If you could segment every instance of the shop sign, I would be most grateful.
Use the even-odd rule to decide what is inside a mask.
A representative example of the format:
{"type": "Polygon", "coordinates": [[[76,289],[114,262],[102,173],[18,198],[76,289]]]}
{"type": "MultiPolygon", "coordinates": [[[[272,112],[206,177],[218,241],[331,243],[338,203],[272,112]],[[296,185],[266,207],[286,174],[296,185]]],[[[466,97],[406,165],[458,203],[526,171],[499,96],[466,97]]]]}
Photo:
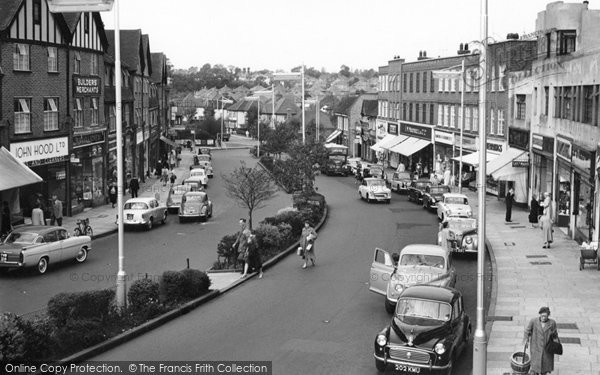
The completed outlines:
{"type": "Polygon", "coordinates": [[[542,135],[533,134],[532,137],[532,148],[538,150],[543,151],[549,154],[553,154],[554,152],[554,140],[553,138],[541,136],[542,135]]]}
{"type": "Polygon", "coordinates": [[[512,167],[519,168],[527,168],[531,165],[530,164],[529,160],[513,160],[512,163],[512,167]]]}
{"type": "Polygon", "coordinates": [[[100,88],[101,86],[100,78],[93,76],[73,76],[73,96],[77,97],[81,97],[90,96],[96,97],[100,96],[101,92],[100,88]]]}
{"type": "Polygon", "coordinates": [[[88,146],[105,142],[105,135],[104,131],[96,131],[98,132],[79,134],[74,134],[72,138],[72,142],[74,150],[76,148],[88,146]]]}
{"type": "Polygon", "coordinates": [[[59,170],[61,171],[57,171],[55,177],[56,180],[62,180],[66,179],[66,171],[64,170],[59,170]]]}
{"type": "Polygon", "coordinates": [[[525,151],[529,151],[529,142],[530,136],[529,131],[518,129],[513,128],[509,128],[509,133],[508,142],[509,146],[515,148],[520,149],[525,151]]]}
{"type": "Polygon", "coordinates": [[[571,149],[572,146],[570,141],[564,139],[558,138],[557,139],[557,146],[556,155],[569,162],[571,161],[572,150],[571,149]]]}
{"type": "Polygon", "coordinates": [[[441,143],[450,145],[454,144],[454,133],[448,133],[439,131],[435,131],[434,135],[436,144],[437,143],[441,143]]]}
{"type": "Polygon", "coordinates": [[[423,139],[431,142],[432,136],[432,127],[425,127],[406,123],[400,122],[400,133],[404,135],[423,139]]]}
{"type": "Polygon", "coordinates": [[[488,142],[487,141],[486,146],[487,151],[489,151],[493,153],[502,153],[503,151],[503,145],[502,143],[488,142]]]}
{"type": "Polygon", "coordinates": [[[143,136],[143,132],[141,130],[136,133],[136,144],[138,144],[142,143],[144,139],[143,136]]]}
{"type": "Polygon", "coordinates": [[[29,166],[48,164],[68,160],[68,137],[59,137],[55,138],[45,139],[31,141],[11,143],[10,150],[15,157],[29,166]]]}
{"type": "Polygon", "coordinates": [[[394,123],[389,123],[388,121],[388,132],[389,134],[398,135],[398,125],[394,123]]]}

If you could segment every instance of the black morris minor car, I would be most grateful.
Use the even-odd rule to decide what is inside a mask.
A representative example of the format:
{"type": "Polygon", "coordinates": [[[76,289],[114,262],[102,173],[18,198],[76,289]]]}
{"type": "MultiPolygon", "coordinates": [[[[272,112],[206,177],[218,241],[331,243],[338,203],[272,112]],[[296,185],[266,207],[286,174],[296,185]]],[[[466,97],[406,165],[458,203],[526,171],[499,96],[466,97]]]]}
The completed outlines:
{"type": "Polygon", "coordinates": [[[423,195],[422,200],[423,208],[432,210],[437,208],[437,204],[443,199],[443,193],[450,193],[451,191],[450,187],[446,185],[430,185],[432,186],[427,186],[423,195]]]}
{"type": "Polygon", "coordinates": [[[457,290],[452,288],[426,285],[415,285],[407,288],[401,293],[392,319],[388,327],[377,334],[374,344],[374,351],[375,363],[377,370],[383,372],[391,365],[396,372],[404,374],[451,374],[453,365],[463,351],[467,348],[471,338],[471,326],[470,319],[464,310],[462,294],[457,290]]]}
{"type": "Polygon", "coordinates": [[[408,189],[408,200],[413,201],[417,203],[422,203],[424,193],[427,187],[433,185],[429,179],[423,179],[413,180],[408,189]]]}

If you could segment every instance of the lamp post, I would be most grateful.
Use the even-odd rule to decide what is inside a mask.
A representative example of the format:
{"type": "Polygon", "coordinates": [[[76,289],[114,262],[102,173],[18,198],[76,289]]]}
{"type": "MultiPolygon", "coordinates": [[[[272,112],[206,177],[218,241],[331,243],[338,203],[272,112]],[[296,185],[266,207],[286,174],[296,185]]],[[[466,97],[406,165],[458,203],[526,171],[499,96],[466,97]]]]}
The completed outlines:
{"type": "Polygon", "coordinates": [[[50,12],[57,13],[82,12],[94,12],[111,11],[114,3],[115,41],[115,88],[116,122],[117,176],[117,195],[118,215],[117,219],[118,227],[118,269],[116,285],[117,289],[116,294],[116,303],[119,308],[126,307],[126,274],[123,267],[124,261],[124,255],[123,248],[124,244],[123,207],[123,159],[122,140],[121,83],[120,31],[119,22],[119,5],[118,0],[47,0],[48,5],[50,12]]]}
{"type": "MultiPolygon", "coordinates": [[[[273,99],[274,97],[274,86],[271,86],[271,90],[262,90],[254,92],[259,96],[254,96],[248,97],[248,99],[257,100],[258,104],[257,115],[257,136],[258,140],[257,151],[257,157],[260,158],[260,94],[268,94],[272,92],[273,94],[273,99]]],[[[274,102],[273,104],[273,109],[272,118],[274,114],[274,102]]]]}
{"type": "Polygon", "coordinates": [[[223,147],[224,124],[224,104],[227,103],[229,104],[233,102],[232,101],[223,96],[222,96],[217,100],[221,102],[221,114],[220,112],[221,120],[221,130],[220,137],[221,147],[223,147]]]}

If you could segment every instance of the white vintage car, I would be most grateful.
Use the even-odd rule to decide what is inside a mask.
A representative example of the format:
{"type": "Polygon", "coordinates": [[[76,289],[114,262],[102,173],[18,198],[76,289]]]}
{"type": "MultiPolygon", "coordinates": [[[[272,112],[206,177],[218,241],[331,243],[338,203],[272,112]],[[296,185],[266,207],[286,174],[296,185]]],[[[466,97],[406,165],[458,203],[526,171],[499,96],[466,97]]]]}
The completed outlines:
{"type": "Polygon", "coordinates": [[[428,244],[413,244],[405,247],[401,250],[398,262],[395,261],[390,253],[382,249],[376,248],[370,271],[369,290],[386,296],[385,303],[386,312],[390,313],[394,311],[399,295],[406,287],[417,284],[422,284],[454,287],[456,280],[456,272],[451,260],[450,252],[441,246],[428,244]]]}
{"type": "Polygon", "coordinates": [[[478,249],[478,243],[477,220],[474,218],[451,216],[445,219],[440,225],[440,230],[438,234],[438,244],[451,252],[464,253],[477,253],[478,249]]]}
{"type": "Polygon", "coordinates": [[[167,206],[160,204],[155,198],[145,197],[128,199],[124,205],[123,210],[123,214],[124,218],[123,222],[125,226],[143,226],[150,231],[154,224],[160,222],[161,224],[165,224],[167,219],[167,206]]]}
{"type": "Polygon", "coordinates": [[[39,274],[43,274],[47,271],[48,265],[66,261],[75,261],[82,264],[87,258],[88,253],[91,249],[91,237],[83,235],[81,236],[70,236],[68,232],[65,228],[56,226],[30,226],[21,227],[12,231],[0,246],[0,268],[18,268],[35,267],[39,274]]]}
{"type": "Polygon", "coordinates": [[[467,196],[462,194],[454,193],[444,193],[441,201],[437,205],[437,215],[439,219],[443,221],[446,217],[455,216],[468,217],[472,217],[472,210],[469,204],[467,196]]]}
{"type": "Polygon", "coordinates": [[[189,178],[198,178],[203,187],[206,188],[208,184],[208,177],[205,169],[203,168],[195,168],[190,171],[190,175],[189,178]]]}
{"type": "Polygon", "coordinates": [[[213,178],[213,169],[211,161],[211,155],[209,154],[203,154],[205,153],[197,155],[198,161],[198,168],[204,168],[207,176],[209,177],[207,178],[213,178]]]}
{"type": "Polygon", "coordinates": [[[387,187],[384,179],[380,178],[365,178],[361,183],[361,185],[359,185],[358,192],[361,199],[366,199],[369,203],[374,200],[377,201],[384,201],[389,204],[391,201],[391,190],[387,187]]]}

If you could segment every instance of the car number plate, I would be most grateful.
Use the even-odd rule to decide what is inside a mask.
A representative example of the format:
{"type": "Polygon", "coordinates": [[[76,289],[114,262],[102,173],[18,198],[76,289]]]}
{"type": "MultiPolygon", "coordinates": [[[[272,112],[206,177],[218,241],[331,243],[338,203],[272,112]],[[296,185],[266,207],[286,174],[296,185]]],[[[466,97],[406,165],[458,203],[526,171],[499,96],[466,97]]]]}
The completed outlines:
{"type": "Polygon", "coordinates": [[[7,260],[7,254],[3,253],[4,254],[0,254],[0,261],[2,262],[6,262],[7,260]]]}
{"type": "Polygon", "coordinates": [[[127,214],[127,220],[133,220],[133,214],[127,214]]]}
{"type": "Polygon", "coordinates": [[[398,371],[405,373],[420,373],[421,367],[403,365],[399,364],[396,364],[395,366],[395,370],[398,371]]]}

